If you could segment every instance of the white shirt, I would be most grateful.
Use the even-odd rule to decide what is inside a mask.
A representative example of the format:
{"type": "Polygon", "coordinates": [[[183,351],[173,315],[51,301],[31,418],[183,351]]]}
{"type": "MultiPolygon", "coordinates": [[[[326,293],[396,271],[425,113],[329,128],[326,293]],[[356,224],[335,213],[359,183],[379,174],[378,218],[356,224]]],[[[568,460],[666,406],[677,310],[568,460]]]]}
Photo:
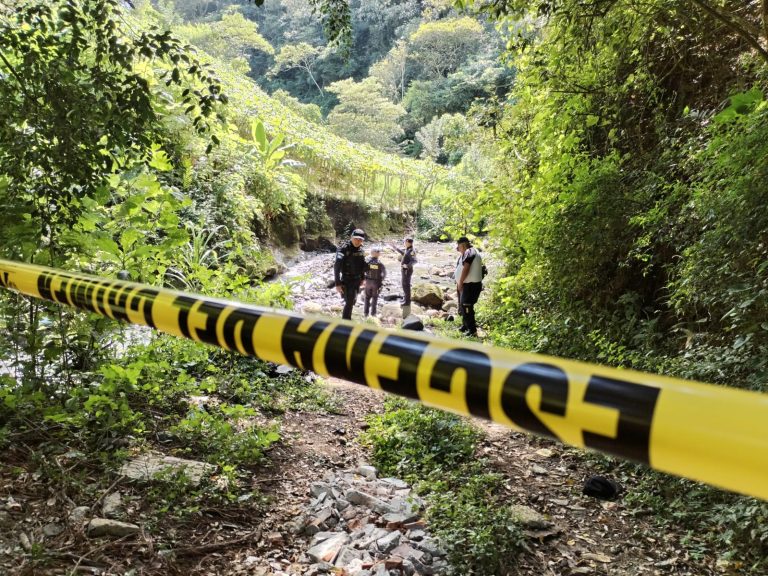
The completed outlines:
{"type": "Polygon", "coordinates": [[[466,283],[475,283],[482,282],[482,258],[475,248],[470,247],[458,258],[454,275],[454,279],[458,283],[461,278],[465,261],[470,261],[470,269],[468,274],[464,281],[466,283]]]}

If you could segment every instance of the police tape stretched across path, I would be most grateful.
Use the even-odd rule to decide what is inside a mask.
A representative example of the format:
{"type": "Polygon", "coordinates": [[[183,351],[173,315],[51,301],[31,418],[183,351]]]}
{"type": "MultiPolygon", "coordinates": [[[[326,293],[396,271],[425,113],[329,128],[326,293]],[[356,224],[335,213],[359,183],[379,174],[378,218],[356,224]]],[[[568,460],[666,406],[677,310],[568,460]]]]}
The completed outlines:
{"type": "Polygon", "coordinates": [[[757,393],[497,348],[490,346],[383,329],[325,317],[306,317],[293,313],[132,283],[0,260],[0,286],[31,296],[137,324],[256,357],[363,384],[461,414],[486,418],[512,428],[550,437],[570,445],[589,448],[647,464],[652,468],[768,500],[768,394],[757,393]]]}

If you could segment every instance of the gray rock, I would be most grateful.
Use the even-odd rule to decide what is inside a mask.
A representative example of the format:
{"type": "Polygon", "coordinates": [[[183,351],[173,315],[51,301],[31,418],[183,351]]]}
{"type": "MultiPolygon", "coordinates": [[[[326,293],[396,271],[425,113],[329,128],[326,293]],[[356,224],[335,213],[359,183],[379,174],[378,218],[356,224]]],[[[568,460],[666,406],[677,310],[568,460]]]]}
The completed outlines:
{"type": "Polygon", "coordinates": [[[388,505],[380,499],[367,493],[352,489],[346,493],[346,499],[352,504],[361,505],[382,514],[392,511],[388,505]]]}
{"type": "Polygon", "coordinates": [[[416,560],[420,561],[424,556],[424,552],[418,550],[412,547],[405,543],[401,543],[389,553],[392,556],[397,556],[404,559],[409,561],[416,560]]]}
{"type": "Polygon", "coordinates": [[[314,534],[310,542],[310,548],[338,534],[337,532],[323,531],[322,532],[318,532],[314,534]]]}
{"type": "Polygon", "coordinates": [[[49,523],[43,527],[43,534],[48,537],[54,537],[62,533],[65,528],[61,524],[53,523],[49,523]]]}
{"type": "Polygon", "coordinates": [[[451,300],[450,301],[446,301],[442,306],[442,310],[446,312],[451,312],[452,310],[456,310],[458,307],[457,301],[451,300]]]}
{"type": "Polygon", "coordinates": [[[377,540],[376,544],[378,548],[382,553],[386,554],[390,552],[397,547],[400,542],[401,537],[401,533],[398,531],[392,531],[386,536],[377,540]]]}
{"type": "Polygon", "coordinates": [[[401,513],[387,513],[382,516],[382,518],[386,523],[403,524],[409,520],[409,516],[407,516],[401,513]]]}
{"type": "Polygon", "coordinates": [[[349,542],[349,538],[346,533],[340,532],[329,538],[310,548],[307,553],[314,562],[333,562],[340,549],[349,542]]]}
{"type": "Polygon", "coordinates": [[[339,551],[334,562],[335,566],[343,568],[349,566],[354,560],[362,560],[362,552],[345,545],[339,551]]]}
{"type": "Polygon", "coordinates": [[[400,479],[394,478],[383,478],[379,481],[392,486],[396,489],[406,489],[410,486],[404,481],[400,479]]]}
{"type": "Polygon", "coordinates": [[[426,538],[416,545],[419,549],[428,554],[435,557],[442,557],[446,555],[446,552],[439,547],[436,541],[432,538],[426,538]]]}
{"type": "Polygon", "coordinates": [[[315,563],[310,566],[306,576],[318,576],[328,574],[330,574],[334,567],[332,564],[325,562],[321,562],[319,563],[315,563]]]}
{"type": "Polygon", "coordinates": [[[407,316],[400,327],[405,330],[420,331],[424,331],[424,325],[421,319],[417,316],[410,314],[412,315],[407,316]]]}
{"type": "Polygon", "coordinates": [[[341,511],[349,507],[350,506],[350,502],[345,499],[341,498],[339,498],[335,503],[336,508],[341,511]]]}
{"type": "Polygon", "coordinates": [[[123,537],[139,533],[142,529],[137,525],[110,519],[94,518],[89,523],[87,527],[87,533],[89,537],[111,536],[118,537],[123,537]]]}
{"type": "Polygon", "coordinates": [[[356,471],[359,475],[372,480],[376,479],[378,471],[374,466],[364,465],[358,467],[356,471]]]}
{"type": "Polygon", "coordinates": [[[122,498],[120,492],[113,492],[105,497],[102,503],[102,515],[108,518],[116,519],[122,515],[122,498]]]}
{"type": "Polygon", "coordinates": [[[411,530],[407,532],[407,537],[411,540],[415,541],[419,541],[423,540],[426,536],[426,532],[421,529],[414,529],[416,530],[411,530]]]}
{"type": "Polygon", "coordinates": [[[330,484],[319,482],[313,482],[310,487],[310,493],[313,497],[317,498],[324,494],[329,493],[332,491],[330,484]]]}
{"type": "Polygon", "coordinates": [[[120,474],[129,478],[137,480],[151,480],[162,474],[173,473],[179,471],[183,472],[194,486],[199,484],[203,477],[210,475],[216,470],[216,466],[208,463],[154,454],[145,454],[123,465],[120,470],[120,474]]]}
{"type": "Polygon", "coordinates": [[[535,464],[534,464],[531,469],[534,474],[537,475],[548,475],[548,470],[539,465],[535,464]]]}
{"type": "Polygon", "coordinates": [[[73,509],[70,513],[68,519],[69,523],[73,525],[81,525],[85,520],[90,513],[90,508],[86,506],[80,506],[73,509]]]}
{"type": "Polygon", "coordinates": [[[513,520],[524,527],[534,529],[546,529],[552,527],[553,523],[547,519],[541,514],[529,507],[524,505],[512,505],[510,510],[513,520]]]}
{"type": "Polygon", "coordinates": [[[282,375],[288,374],[296,370],[291,366],[280,364],[275,370],[277,374],[282,375]]]}

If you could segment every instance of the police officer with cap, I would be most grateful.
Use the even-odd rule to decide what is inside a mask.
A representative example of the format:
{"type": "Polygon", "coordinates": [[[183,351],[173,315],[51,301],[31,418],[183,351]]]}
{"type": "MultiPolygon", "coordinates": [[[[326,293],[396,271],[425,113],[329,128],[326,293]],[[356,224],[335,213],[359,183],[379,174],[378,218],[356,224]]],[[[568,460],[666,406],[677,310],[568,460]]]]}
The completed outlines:
{"type": "Polygon", "coordinates": [[[345,301],[342,317],[344,319],[351,319],[352,311],[360,289],[364,281],[366,266],[365,254],[362,248],[366,233],[361,229],[354,229],[349,240],[342,243],[337,250],[334,266],[334,277],[336,290],[341,294],[345,301]]]}
{"type": "Polygon", "coordinates": [[[474,306],[477,302],[482,290],[483,266],[481,257],[477,250],[473,248],[470,241],[466,236],[462,236],[457,241],[456,249],[459,253],[454,274],[459,298],[459,310],[462,317],[462,326],[459,330],[471,336],[477,336],[477,326],[475,316],[474,306]]]}

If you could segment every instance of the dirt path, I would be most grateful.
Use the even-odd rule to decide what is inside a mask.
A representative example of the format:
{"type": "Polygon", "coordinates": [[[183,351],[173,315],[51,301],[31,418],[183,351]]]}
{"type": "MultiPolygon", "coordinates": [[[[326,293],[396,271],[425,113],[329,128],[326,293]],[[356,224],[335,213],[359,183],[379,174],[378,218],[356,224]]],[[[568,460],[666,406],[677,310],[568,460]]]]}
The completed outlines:
{"type": "MultiPolygon", "coordinates": [[[[695,561],[680,549],[680,534],[657,534],[647,517],[637,514],[622,501],[606,502],[582,495],[581,488],[585,479],[596,473],[592,461],[581,452],[555,442],[512,431],[492,423],[473,420],[486,434],[479,447],[478,457],[486,458],[505,477],[504,498],[512,504],[523,504],[543,514],[555,524],[555,528],[529,533],[528,550],[514,574],[560,576],[578,575],[615,576],[649,576],[654,575],[705,576],[719,574],[704,560],[695,561]]],[[[294,413],[286,414],[282,424],[284,441],[271,454],[270,464],[253,480],[270,498],[273,504],[260,525],[265,535],[272,533],[273,545],[266,535],[257,549],[239,550],[217,566],[221,573],[274,574],[301,574],[307,565],[296,564],[307,543],[301,538],[294,538],[289,529],[291,522],[308,502],[309,485],[327,474],[354,467],[367,461],[365,451],[355,442],[368,414],[382,411],[383,393],[334,379],[327,384],[339,401],[342,413],[329,415],[294,413]]],[[[289,270],[286,277],[294,282],[294,297],[297,309],[316,310],[319,303],[321,313],[338,313],[340,307],[333,290],[327,287],[331,274],[332,255],[318,254],[307,258],[289,270]]],[[[414,277],[450,288],[450,279],[445,276],[454,259],[452,245],[420,243],[417,247],[420,256],[414,277]]],[[[384,261],[392,271],[384,287],[383,294],[397,294],[399,277],[393,252],[385,252],[384,261]]]]}
{"type": "MultiPolygon", "coordinates": [[[[509,573],[530,576],[558,576],[583,575],[606,576],[707,576],[719,573],[679,551],[679,534],[657,534],[647,518],[633,515],[631,509],[622,502],[604,502],[581,495],[582,481],[594,472],[581,452],[551,441],[512,431],[492,423],[471,420],[485,432],[485,438],[479,445],[478,456],[488,459],[494,470],[504,475],[504,497],[512,504],[524,504],[545,515],[556,525],[554,529],[529,532],[528,551],[521,557],[519,568],[509,573]]],[[[365,451],[357,444],[356,437],[364,427],[366,414],[382,411],[384,394],[361,386],[332,379],[327,385],[340,402],[341,413],[330,415],[295,413],[286,414],[283,423],[284,440],[271,454],[270,462],[253,480],[273,504],[259,524],[264,536],[257,546],[242,548],[216,558],[210,557],[200,564],[196,573],[279,575],[306,574],[307,564],[299,562],[307,540],[291,534],[290,525],[309,501],[309,485],[325,476],[367,462],[365,451]],[[278,543],[270,543],[270,533],[281,535],[278,543]]]]}

